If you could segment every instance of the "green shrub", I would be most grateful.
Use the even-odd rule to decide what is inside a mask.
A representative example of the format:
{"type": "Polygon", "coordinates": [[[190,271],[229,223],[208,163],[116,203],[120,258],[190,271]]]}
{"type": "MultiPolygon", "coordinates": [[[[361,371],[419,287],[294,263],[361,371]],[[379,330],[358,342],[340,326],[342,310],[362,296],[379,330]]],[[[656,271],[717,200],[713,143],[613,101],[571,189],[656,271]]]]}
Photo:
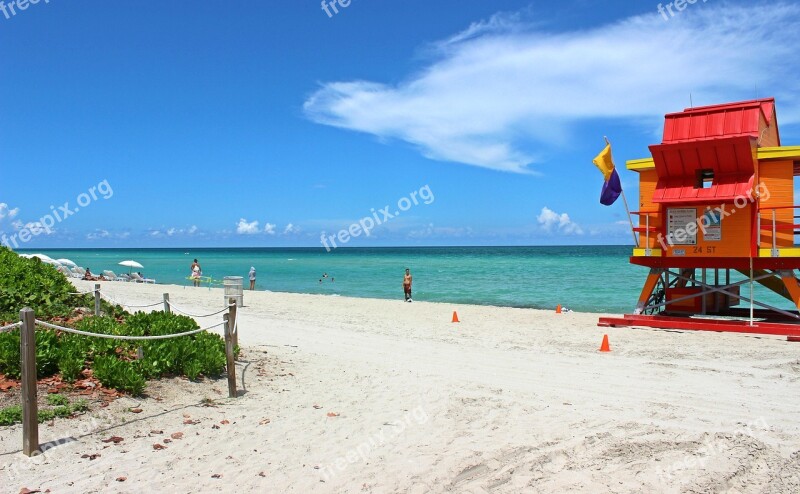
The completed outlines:
{"type": "Polygon", "coordinates": [[[88,338],[83,336],[68,334],[63,334],[60,339],[59,344],[59,352],[58,369],[61,374],[63,380],[67,382],[73,382],[79,377],[85,366],[88,338]]]}
{"type": "MultiPolygon", "coordinates": [[[[56,418],[67,418],[79,412],[84,412],[89,410],[88,402],[81,398],[71,405],[67,398],[62,395],[56,394],[48,395],[47,401],[49,405],[54,408],[42,408],[38,410],[38,415],[37,419],[39,423],[50,421],[56,418]]],[[[9,426],[22,422],[22,408],[18,405],[0,409],[0,426],[9,426]]]]}
{"type": "Polygon", "coordinates": [[[18,379],[21,375],[20,334],[19,330],[17,329],[4,333],[0,333],[0,373],[7,375],[9,377],[18,379]]]}
{"type": "MultiPolygon", "coordinates": [[[[38,377],[48,377],[60,371],[63,381],[74,382],[89,363],[93,366],[95,376],[104,386],[136,394],[143,392],[146,378],[157,378],[167,375],[185,375],[193,380],[203,376],[217,376],[224,371],[226,363],[223,339],[217,335],[205,333],[170,339],[138,342],[74,335],[39,329],[36,334],[38,377]],[[144,353],[144,359],[133,361],[140,345],[144,353]]],[[[0,323],[18,320],[20,308],[27,306],[32,307],[39,319],[70,316],[76,306],[93,308],[94,302],[91,295],[77,296],[69,294],[75,289],[65,277],[51,266],[34,259],[21,258],[8,249],[0,247],[0,323]]],[[[102,301],[100,306],[105,316],[84,318],[75,325],[77,329],[88,332],[122,336],[160,336],[187,332],[198,328],[197,323],[190,317],[160,312],[129,314],[120,307],[102,301]]],[[[12,378],[20,378],[20,330],[0,334],[0,372],[12,378]]],[[[60,408],[44,414],[68,413],[60,408]]]]}
{"type": "Polygon", "coordinates": [[[69,400],[65,396],[55,393],[57,394],[47,394],[47,400],[48,404],[52,406],[65,406],[69,405],[69,400]]]}
{"type": "Polygon", "coordinates": [[[46,329],[44,330],[40,329],[36,331],[36,357],[37,377],[41,378],[50,376],[54,374],[58,371],[59,352],[58,337],[54,330],[46,329]]]}
{"type": "Polygon", "coordinates": [[[56,416],[55,410],[51,409],[39,409],[38,412],[38,422],[40,423],[53,420],[56,416]]]}
{"type": "Polygon", "coordinates": [[[80,399],[73,403],[72,408],[74,412],[84,412],[89,410],[89,406],[87,400],[83,399],[80,399]]]}
{"type": "MultiPolygon", "coordinates": [[[[121,340],[106,338],[83,336],[79,337],[83,340],[78,343],[74,343],[74,348],[82,348],[86,355],[90,358],[102,355],[111,355],[124,354],[128,355],[134,349],[134,345],[130,342],[121,340]]],[[[87,332],[93,333],[113,335],[125,335],[129,334],[123,326],[114,318],[102,316],[92,316],[80,320],[76,325],[76,329],[87,332]]]]}
{"type": "Polygon", "coordinates": [[[5,408],[0,409],[0,426],[6,426],[21,422],[22,420],[22,409],[20,405],[16,405],[5,408]]]}
{"type": "MultiPolygon", "coordinates": [[[[145,356],[141,361],[142,368],[148,378],[156,378],[165,375],[185,375],[191,379],[197,379],[200,375],[217,376],[225,369],[224,341],[218,335],[202,332],[194,335],[170,339],[145,341],[141,344],[145,356]]],[[[153,312],[148,314],[138,313],[126,319],[126,326],[130,335],[156,336],[182,333],[198,329],[197,323],[190,317],[161,312],[153,312]]]]}
{"type": "Polygon", "coordinates": [[[138,362],[122,360],[116,357],[110,356],[98,356],[94,361],[94,376],[105,386],[129,393],[135,396],[139,395],[143,392],[146,382],[141,370],[138,362]]]}
{"type": "Polygon", "coordinates": [[[69,294],[76,290],[63,274],[59,273],[53,266],[43,263],[37,258],[28,259],[20,257],[6,247],[0,247],[0,321],[19,321],[19,311],[25,307],[31,307],[36,313],[37,318],[47,318],[57,316],[65,317],[70,315],[76,303],[86,307],[92,304],[90,296],[76,296],[69,294]]]}

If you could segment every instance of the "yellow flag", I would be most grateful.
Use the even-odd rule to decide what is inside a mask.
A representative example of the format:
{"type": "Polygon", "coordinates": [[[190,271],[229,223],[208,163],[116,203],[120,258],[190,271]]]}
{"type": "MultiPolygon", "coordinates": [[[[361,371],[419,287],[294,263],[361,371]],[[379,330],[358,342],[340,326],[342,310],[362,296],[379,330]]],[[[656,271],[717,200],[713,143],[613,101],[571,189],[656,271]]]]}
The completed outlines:
{"type": "Polygon", "coordinates": [[[603,174],[606,181],[608,181],[615,167],[613,160],[610,143],[605,146],[605,148],[594,158],[593,162],[597,167],[603,174]]]}

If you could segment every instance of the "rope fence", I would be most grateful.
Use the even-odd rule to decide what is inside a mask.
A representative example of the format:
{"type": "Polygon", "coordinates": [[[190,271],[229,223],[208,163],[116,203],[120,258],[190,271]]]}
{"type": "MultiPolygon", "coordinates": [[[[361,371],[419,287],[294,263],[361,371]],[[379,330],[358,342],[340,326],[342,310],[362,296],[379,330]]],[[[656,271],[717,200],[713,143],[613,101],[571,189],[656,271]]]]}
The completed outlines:
{"type": "Polygon", "coordinates": [[[208,317],[220,314],[229,311],[230,307],[236,304],[230,304],[226,307],[216,312],[204,315],[193,314],[188,312],[185,310],[180,308],[168,300],[168,299],[163,302],[170,306],[169,307],[175,311],[188,316],[192,317],[201,318],[208,317]]]}
{"type": "Polygon", "coordinates": [[[176,338],[195,334],[209,330],[226,324],[224,321],[211,326],[181,333],[177,333],[168,335],[140,336],[110,335],[108,334],[88,332],[51,324],[40,320],[35,320],[36,324],[43,327],[79,335],[109,339],[133,341],[159,340],[176,338]]]}
{"type": "Polygon", "coordinates": [[[163,302],[158,302],[150,304],[139,305],[135,305],[121,302],[115,299],[110,295],[101,291],[97,293],[99,293],[101,297],[105,298],[108,301],[117,305],[130,308],[148,308],[157,306],[162,305],[163,302]]]}
{"type": "Polygon", "coordinates": [[[13,330],[17,328],[18,327],[22,326],[22,322],[18,322],[16,323],[11,324],[1,327],[0,328],[0,333],[8,332],[13,330]]]}
{"type": "Polygon", "coordinates": [[[30,457],[41,453],[39,440],[36,361],[36,326],[82,336],[117,340],[140,341],[173,339],[193,335],[223,326],[224,332],[225,352],[229,397],[234,398],[238,396],[236,381],[235,358],[234,351],[238,344],[238,318],[237,305],[232,297],[227,306],[219,311],[203,315],[196,315],[177,307],[170,302],[168,293],[163,293],[163,301],[144,305],[130,305],[121,303],[107,294],[101,292],[99,283],[94,290],[83,293],[73,293],[77,295],[94,294],[95,315],[101,315],[100,301],[102,297],[120,306],[132,308],[144,308],[153,307],[163,304],[164,312],[170,313],[170,309],[191,317],[202,318],[223,314],[221,322],[194,330],[168,335],[132,336],[87,332],[50,323],[36,319],[34,311],[29,308],[21,309],[19,322],[0,327],[0,334],[20,327],[22,427],[23,431],[23,454],[30,457]]]}
{"type": "Polygon", "coordinates": [[[69,292],[70,295],[84,295],[91,294],[95,293],[95,290],[89,290],[91,291],[81,292],[69,292]]]}

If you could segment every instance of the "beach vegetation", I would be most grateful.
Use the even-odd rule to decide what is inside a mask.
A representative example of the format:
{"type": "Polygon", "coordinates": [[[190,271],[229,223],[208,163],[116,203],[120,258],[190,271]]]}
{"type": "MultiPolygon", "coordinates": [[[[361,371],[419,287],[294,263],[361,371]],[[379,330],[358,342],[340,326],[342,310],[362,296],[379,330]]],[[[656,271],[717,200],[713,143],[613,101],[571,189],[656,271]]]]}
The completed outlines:
{"type": "MultiPolygon", "coordinates": [[[[56,418],[67,418],[89,410],[88,402],[84,399],[79,399],[71,403],[68,398],[60,394],[51,394],[47,396],[47,403],[48,407],[43,407],[38,410],[38,414],[37,421],[41,423],[52,420],[56,418]]],[[[0,408],[0,426],[9,426],[22,422],[22,407],[19,405],[13,405],[4,408],[0,408]]]]}
{"type": "MultiPolygon", "coordinates": [[[[36,328],[37,377],[42,378],[60,374],[63,381],[71,383],[83,376],[93,376],[104,386],[135,395],[143,393],[147,380],[170,376],[185,376],[192,380],[205,376],[218,376],[224,372],[226,363],[224,341],[219,335],[203,332],[174,338],[139,341],[83,336],[50,329],[36,328]]],[[[171,313],[158,312],[130,314],[120,307],[103,302],[103,316],[87,316],[77,308],[94,306],[93,296],[87,295],[72,295],[75,289],[66,278],[52,267],[36,259],[21,258],[6,248],[0,248],[0,325],[18,320],[19,308],[27,306],[35,310],[37,319],[51,321],[59,325],[91,333],[120,336],[166,336],[200,329],[193,318],[171,313]]],[[[11,379],[20,378],[20,332],[19,328],[0,334],[0,373],[11,379]]],[[[50,412],[56,416],[67,412],[56,407],[50,412]]]]}

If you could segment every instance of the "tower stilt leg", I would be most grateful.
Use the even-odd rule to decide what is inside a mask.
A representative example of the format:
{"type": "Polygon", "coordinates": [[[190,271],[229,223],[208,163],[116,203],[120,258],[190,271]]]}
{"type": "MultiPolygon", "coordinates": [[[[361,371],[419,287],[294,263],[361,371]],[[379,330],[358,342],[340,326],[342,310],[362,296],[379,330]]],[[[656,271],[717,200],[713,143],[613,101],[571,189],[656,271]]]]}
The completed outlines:
{"type": "Polygon", "coordinates": [[[788,292],[789,296],[794,303],[797,308],[800,309],[800,284],[797,279],[794,275],[793,271],[787,270],[780,270],[779,274],[788,292]]]}
{"type": "Polygon", "coordinates": [[[634,314],[641,314],[645,307],[660,279],[663,272],[661,269],[652,268],[646,280],[638,301],[634,314]]]}

